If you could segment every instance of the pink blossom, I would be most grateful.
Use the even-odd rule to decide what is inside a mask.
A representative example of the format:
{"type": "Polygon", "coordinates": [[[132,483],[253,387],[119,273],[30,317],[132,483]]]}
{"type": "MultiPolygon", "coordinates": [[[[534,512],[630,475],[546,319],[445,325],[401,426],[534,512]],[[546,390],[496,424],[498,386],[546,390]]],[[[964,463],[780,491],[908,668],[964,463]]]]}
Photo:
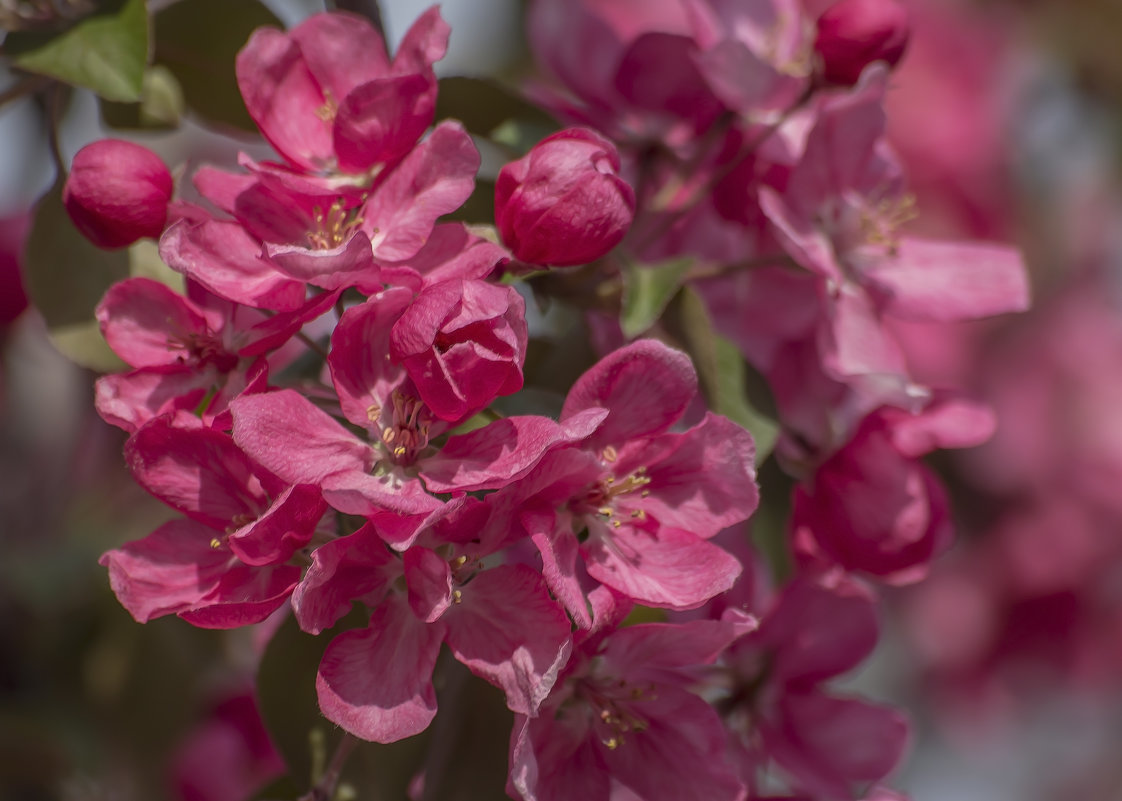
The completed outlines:
{"type": "Polygon", "coordinates": [[[513,537],[529,535],[542,554],[544,574],[552,590],[581,625],[590,625],[584,593],[588,577],[647,605],[684,609],[695,607],[730,587],[741,571],[737,559],[707,540],[724,528],[747,519],[757,504],[752,437],[726,419],[709,413],[702,422],[681,434],[666,431],[680,418],[696,391],[696,377],[687,357],[653,340],[643,340],[611,353],[581,377],[570,392],[562,412],[562,425],[594,410],[607,410],[602,422],[578,444],[549,453],[526,477],[486,499],[492,514],[489,525],[513,537]]]}
{"type": "Polygon", "coordinates": [[[460,420],[489,405],[497,396],[510,394],[522,388],[522,370],[527,340],[524,300],[512,287],[503,287],[476,280],[455,279],[431,285],[420,293],[394,324],[390,339],[390,355],[402,364],[429,409],[439,418],[450,421],[460,420]]]}
{"type": "Polygon", "coordinates": [[[744,799],[745,791],[725,758],[725,736],[715,709],[688,690],[701,667],[712,662],[734,637],[754,627],[754,619],[733,615],[722,621],[698,621],[682,624],[644,624],[582,637],[566,671],[538,717],[517,716],[511,740],[511,777],[508,787],[526,801],[560,801],[578,797],[598,801],[607,801],[621,793],[650,801],[744,799]]]}
{"type": "Polygon", "coordinates": [[[96,407],[104,419],[130,432],[159,414],[180,409],[195,409],[210,392],[214,392],[203,413],[209,423],[225,412],[229,400],[251,386],[264,385],[267,369],[266,353],[282,346],[302,325],[330,308],[336,296],[326,292],[290,312],[267,317],[257,311],[219,300],[197,286],[192,287],[197,302],[182,296],[158,281],[137,277],[112,285],[95,312],[107,342],[125,362],[136,369],[129,373],[105,376],[97,381],[96,407]]]}
{"type": "Polygon", "coordinates": [[[910,31],[908,14],[898,0],[840,0],[825,11],[818,19],[815,47],[822,60],[824,77],[827,81],[850,85],[856,82],[864,68],[875,61],[883,61],[894,67],[903,55],[910,31]]]}
{"type": "Polygon", "coordinates": [[[878,634],[873,594],[838,572],[819,575],[798,575],[775,600],[759,628],[732,645],[725,657],[733,677],[732,703],[726,704],[729,726],[740,735],[742,767],[750,774],[765,760],[773,760],[784,770],[797,790],[830,800],[855,798],[854,787],[884,778],[902,755],[907,735],[907,724],[896,710],[855,698],[836,697],[824,691],[820,684],[859,665],[875,647],[878,634]]]}
{"type": "Polygon", "coordinates": [[[937,477],[917,458],[938,447],[961,447],[980,443],[993,432],[993,417],[987,408],[946,399],[935,402],[917,415],[886,407],[866,417],[850,442],[824,462],[809,481],[795,489],[791,524],[797,552],[806,560],[820,559],[894,583],[908,583],[922,579],[931,560],[949,545],[952,535],[947,496],[937,477]]]}
{"type": "Polygon", "coordinates": [[[163,525],[148,536],[105,553],[99,562],[109,568],[111,586],[122,604],[140,622],[173,613],[201,627],[231,628],[261,621],[287,600],[300,576],[300,568],[287,564],[294,552],[308,543],[326,507],[316,487],[286,485],[264,472],[237,449],[228,435],[207,428],[191,415],[180,415],[174,422],[159,417],[136,432],[127,444],[126,454],[135,478],[149,491],[187,516],[163,525]]]}
{"type": "Polygon", "coordinates": [[[90,241],[102,248],[111,249],[124,247],[144,237],[159,238],[167,218],[168,204],[174,189],[172,177],[167,167],[157,155],[143,146],[123,140],[102,139],[83,147],[75,156],[63,190],[63,201],[73,223],[90,241]]]}
{"type": "Polygon", "coordinates": [[[391,62],[381,35],[363,16],[340,12],[317,14],[286,33],[267,27],[257,30],[237,57],[237,80],[249,112],[273,147],[296,168],[310,174],[339,172],[357,175],[360,182],[367,182],[386,166],[406,155],[433,120],[437,84],[431,65],[445,53],[449,31],[435,6],[422,15],[407,33],[391,62]]]}
{"type": "Polygon", "coordinates": [[[518,259],[534,265],[570,266],[588,263],[606,254],[624,238],[635,211],[635,195],[629,184],[619,177],[620,161],[614,145],[589,129],[575,128],[555,133],[535,145],[523,158],[502,167],[496,184],[495,219],[504,241],[518,259]]]}

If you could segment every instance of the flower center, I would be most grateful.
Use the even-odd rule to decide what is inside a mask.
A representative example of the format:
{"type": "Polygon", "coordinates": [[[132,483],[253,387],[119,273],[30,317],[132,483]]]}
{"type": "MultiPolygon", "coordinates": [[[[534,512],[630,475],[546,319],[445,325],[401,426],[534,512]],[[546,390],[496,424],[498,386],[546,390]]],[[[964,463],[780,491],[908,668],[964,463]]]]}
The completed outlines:
{"type": "MultiPolygon", "coordinates": [[[[382,428],[380,438],[394,463],[404,465],[411,464],[428,444],[431,415],[424,403],[418,399],[402,395],[395,390],[391,395],[388,424],[382,428]]],[[[376,424],[382,418],[383,408],[372,405],[367,411],[368,418],[376,424]]]]}
{"type": "Polygon", "coordinates": [[[650,726],[648,720],[636,710],[635,704],[644,700],[657,700],[653,685],[642,687],[631,684],[625,680],[604,677],[597,679],[587,678],[580,681],[574,695],[586,703],[592,713],[592,728],[600,742],[611,751],[623,746],[632,735],[643,732],[650,726]]]}
{"type": "Polygon", "coordinates": [[[317,205],[313,210],[313,220],[315,228],[306,234],[310,246],[317,250],[329,250],[344,244],[356,232],[363,222],[359,207],[348,207],[344,198],[337,198],[325,211],[317,205]]]}

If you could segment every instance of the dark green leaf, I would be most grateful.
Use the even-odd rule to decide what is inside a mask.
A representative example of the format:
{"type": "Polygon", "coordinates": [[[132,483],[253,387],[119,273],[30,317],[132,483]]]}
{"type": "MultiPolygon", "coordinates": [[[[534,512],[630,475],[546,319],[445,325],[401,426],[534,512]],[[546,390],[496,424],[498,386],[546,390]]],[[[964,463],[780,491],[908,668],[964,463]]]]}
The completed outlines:
{"type": "Polygon", "coordinates": [[[27,290],[33,302],[43,316],[55,343],[63,353],[80,364],[97,369],[116,369],[123,365],[111,353],[101,337],[94,316],[94,309],[110,285],[129,276],[129,258],[126,250],[108,251],[99,249],[83,237],[71,223],[61,200],[61,185],[57,185],[40,201],[25,250],[24,267],[27,290]]]}
{"type": "Polygon", "coordinates": [[[70,84],[91,89],[106,99],[124,102],[135,102],[141,97],[143,76],[148,54],[148,19],[144,0],[105,0],[97,11],[60,34],[14,34],[5,39],[5,51],[13,56],[13,63],[22,69],[56,78],[70,84]]]}
{"type": "Polygon", "coordinates": [[[624,334],[628,339],[632,339],[648,330],[659,318],[681,285],[692,263],[690,258],[681,258],[655,265],[630,264],[625,268],[621,318],[620,323],[624,334]]]}
{"type": "Polygon", "coordinates": [[[260,26],[283,27],[282,23],[257,0],[181,0],[155,15],[155,62],[168,68],[179,82],[189,109],[209,122],[253,131],[257,130],[242,101],[235,77],[235,58],[253,31],[260,26]]]}
{"type": "Polygon", "coordinates": [[[109,127],[132,129],[173,129],[178,127],[184,110],[185,102],[182,90],[174,75],[165,67],[157,65],[145,70],[141,100],[136,103],[120,103],[102,99],[100,106],[103,120],[109,127]]]}
{"type": "Polygon", "coordinates": [[[684,342],[697,368],[702,388],[712,410],[729,418],[750,432],[755,440],[757,465],[761,464],[774,447],[780,429],[775,420],[762,413],[750,399],[748,391],[750,374],[741,354],[735,345],[715,332],[704,303],[694,290],[688,286],[682,288],[673,310],[676,332],[684,342]]]}
{"type": "Polygon", "coordinates": [[[437,119],[449,118],[461,120],[468,131],[481,137],[489,137],[522,153],[542,138],[561,127],[549,114],[493,80],[468,77],[448,77],[440,80],[436,114],[437,119]]]}

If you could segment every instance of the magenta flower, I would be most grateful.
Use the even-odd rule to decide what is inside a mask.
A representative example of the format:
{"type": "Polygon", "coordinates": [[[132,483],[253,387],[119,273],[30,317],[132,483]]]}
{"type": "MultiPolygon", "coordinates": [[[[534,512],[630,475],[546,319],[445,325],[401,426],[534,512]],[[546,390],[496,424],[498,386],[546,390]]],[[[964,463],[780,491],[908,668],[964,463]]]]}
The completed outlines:
{"type": "Polygon", "coordinates": [[[194,409],[212,392],[203,415],[209,423],[226,412],[229,400],[252,386],[264,386],[268,363],[263,355],[283,345],[307,322],[331,308],[336,295],[326,292],[289,312],[267,317],[255,310],[223,302],[194,286],[196,303],[152,279],[134,277],[111,286],[95,312],[108,345],[135,370],[128,373],[100,377],[96,387],[96,408],[106,421],[132,432],[157,415],[177,410],[194,409]]]}
{"type": "Polygon", "coordinates": [[[789,777],[796,789],[813,797],[840,801],[858,797],[853,789],[883,779],[899,761],[907,738],[907,724],[896,710],[856,698],[837,697],[826,693],[819,685],[854,668],[870,654],[878,638],[874,596],[869,591],[838,572],[817,576],[797,576],[778,596],[757,630],[732,645],[725,657],[733,678],[732,694],[724,704],[730,729],[739,735],[742,766],[748,776],[768,760],[774,760],[789,777]]]}
{"type": "Polygon", "coordinates": [[[937,477],[918,458],[936,448],[973,446],[989,438],[995,423],[991,412],[984,407],[950,399],[939,399],[917,415],[886,406],[865,418],[851,441],[821,465],[810,481],[795,488],[792,521],[796,550],[805,560],[822,560],[896,584],[918,581],[925,575],[930,561],[950,544],[952,533],[947,497],[937,477]]]}
{"type": "Polygon", "coordinates": [[[724,528],[746,519],[757,505],[752,437],[725,418],[710,414],[700,423],[683,433],[668,433],[696,394],[696,376],[687,357],[655,341],[645,339],[609,354],[577,381],[566,400],[561,421],[564,426],[596,410],[607,410],[602,422],[580,443],[551,453],[526,477],[486,499],[492,514],[488,525],[514,538],[529,535],[542,554],[544,574],[552,590],[582,627],[590,624],[585,597],[586,578],[576,564],[580,555],[588,577],[646,605],[683,609],[695,607],[732,586],[741,569],[738,560],[707,540],[724,528]]]}
{"type": "Polygon", "coordinates": [[[697,682],[698,671],[712,662],[732,640],[754,627],[755,620],[733,612],[726,620],[670,624],[644,624],[613,630],[615,622],[598,621],[597,632],[580,633],[573,656],[538,717],[517,716],[511,739],[511,775],[507,790],[527,801],[564,801],[575,798],[608,801],[621,793],[648,801],[740,801],[746,792],[726,757],[726,737],[715,709],[688,689],[697,682]]]}
{"type": "Polygon", "coordinates": [[[125,247],[142,238],[159,238],[168,216],[168,204],[174,189],[173,179],[167,167],[159,156],[141,145],[117,139],[102,139],[83,147],[75,156],[63,190],[63,202],[71,219],[79,230],[98,247],[109,249],[125,247]]]}
{"type": "Polygon", "coordinates": [[[621,241],[630,226],[635,210],[635,195],[630,185],[619,176],[620,160],[614,144],[589,129],[574,128],[555,133],[536,144],[523,158],[502,167],[496,184],[495,218],[504,242],[518,259],[533,264],[559,266],[586,264],[606,254],[621,241]]]}
{"type": "Polygon", "coordinates": [[[190,414],[181,414],[173,420],[158,417],[135,433],[126,444],[126,457],[135,478],[145,489],[187,516],[165,524],[146,537],[105,553],[99,562],[109,568],[110,583],[120,602],[139,622],[174,613],[200,627],[231,628],[262,621],[286,601],[300,577],[300,568],[288,563],[292,555],[309,542],[326,508],[316,486],[283,484],[249,460],[226,434],[209,429],[190,414]]]}
{"type": "Polygon", "coordinates": [[[338,172],[357,175],[366,183],[384,167],[408,153],[433,120],[437,84],[431,67],[446,51],[449,29],[435,6],[422,15],[407,32],[391,62],[381,35],[364,17],[341,12],[317,14],[286,33],[267,27],[257,30],[237,57],[237,80],[248,110],[267,140],[291,164],[308,175],[338,172]]]}

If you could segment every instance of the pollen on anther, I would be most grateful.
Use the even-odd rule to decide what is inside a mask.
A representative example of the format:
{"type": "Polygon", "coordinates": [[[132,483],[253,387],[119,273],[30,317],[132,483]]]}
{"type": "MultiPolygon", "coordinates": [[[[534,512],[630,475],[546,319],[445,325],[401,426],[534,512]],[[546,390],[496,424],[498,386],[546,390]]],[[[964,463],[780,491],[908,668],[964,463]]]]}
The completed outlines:
{"type": "Polygon", "coordinates": [[[216,537],[211,539],[209,544],[212,549],[216,549],[220,548],[222,544],[220,539],[216,537]]]}
{"type": "Polygon", "coordinates": [[[613,462],[618,458],[618,452],[613,446],[609,445],[603,449],[602,454],[604,461],[613,462]]]}
{"type": "Polygon", "coordinates": [[[456,604],[462,603],[462,592],[459,590],[454,590],[452,593],[452,602],[456,604]]]}
{"type": "Polygon", "coordinates": [[[618,528],[622,526],[621,521],[617,520],[613,520],[612,523],[613,527],[618,528]]]}
{"type": "Polygon", "coordinates": [[[375,404],[371,404],[366,410],[367,417],[372,422],[376,422],[381,414],[381,407],[375,404]]]}
{"type": "Polygon", "coordinates": [[[613,514],[613,510],[609,507],[601,507],[597,510],[598,514],[604,515],[610,518],[613,514]]]}
{"type": "Polygon", "coordinates": [[[394,456],[399,457],[403,456],[406,452],[406,448],[403,446],[397,446],[393,452],[394,456]]]}

